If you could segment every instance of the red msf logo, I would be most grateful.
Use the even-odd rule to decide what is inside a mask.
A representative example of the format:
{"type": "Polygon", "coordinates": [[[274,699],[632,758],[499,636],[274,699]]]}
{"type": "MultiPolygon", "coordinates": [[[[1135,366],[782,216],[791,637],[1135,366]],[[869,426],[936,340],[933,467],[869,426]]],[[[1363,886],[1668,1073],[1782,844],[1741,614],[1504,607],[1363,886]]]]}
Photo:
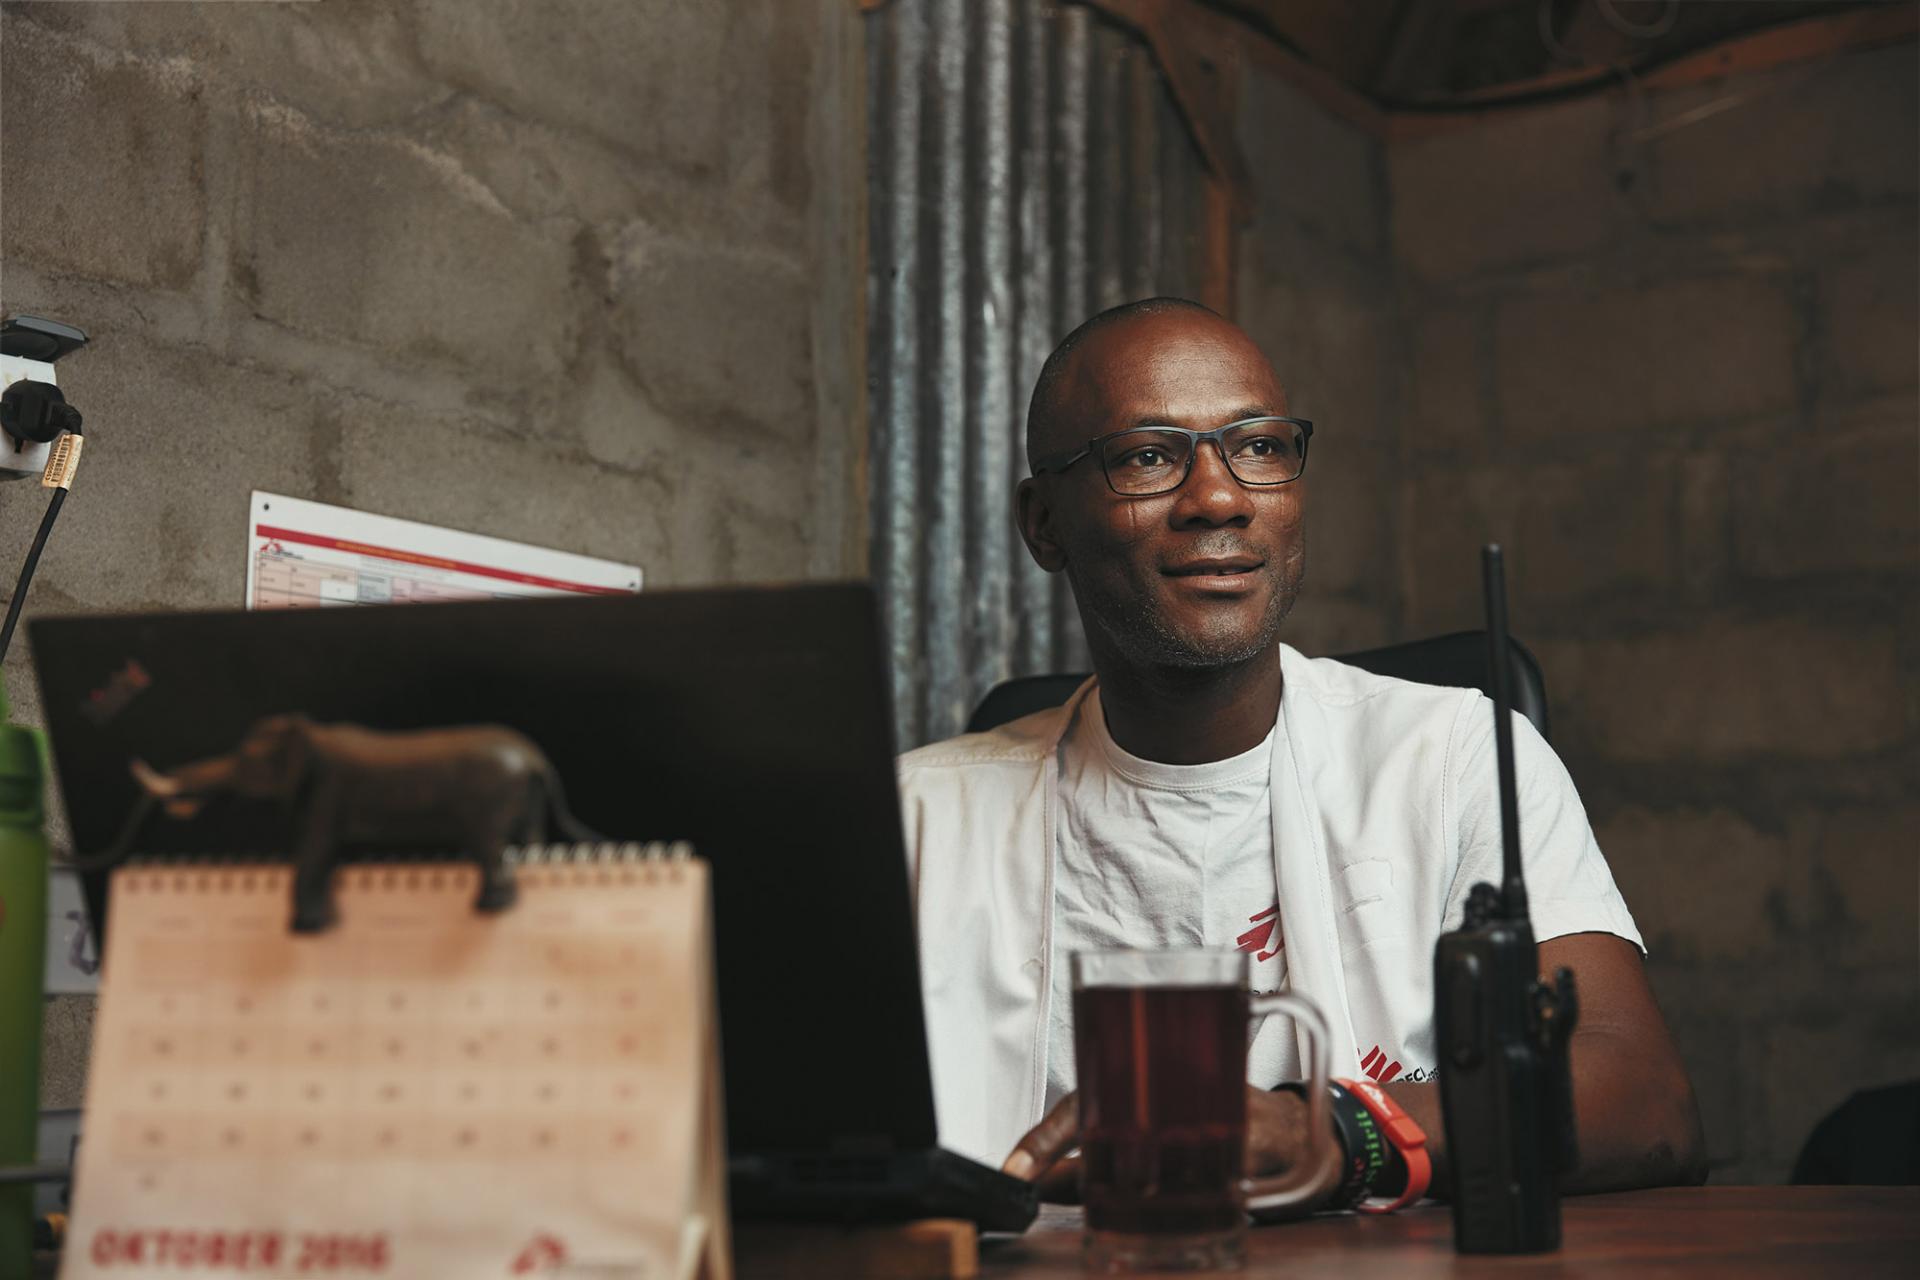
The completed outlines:
{"type": "Polygon", "coordinates": [[[538,1234],[522,1250],[509,1267],[509,1273],[516,1276],[554,1271],[567,1261],[567,1252],[563,1243],[553,1236],[544,1232],[538,1234]]]}
{"type": "Polygon", "coordinates": [[[1278,904],[1248,918],[1253,927],[1236,938],[1237,949],[1243,952],[1254,953],[1257,961],[1265,961],[1284,948],[1284,937],[1278,937],[1278,904]],[[1273,945],[1268,949],[1270,940],[1273,945]]]}
{"type": "Polygon", "coordinates": [[[1364,1057],[1361,1064],[1362,1069],[1371,1079],[1380,1084],[1391,1082],[1399,1075],[1403,1065],[1397,1060],[1390,1060],[1377,1043],[1364,1057]]]}

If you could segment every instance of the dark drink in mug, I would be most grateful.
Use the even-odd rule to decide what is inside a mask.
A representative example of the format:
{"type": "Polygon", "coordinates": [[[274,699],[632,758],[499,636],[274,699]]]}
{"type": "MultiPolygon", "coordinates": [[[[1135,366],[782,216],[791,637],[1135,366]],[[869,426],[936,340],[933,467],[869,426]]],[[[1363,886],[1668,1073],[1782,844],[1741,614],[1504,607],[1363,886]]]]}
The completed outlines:
{"type": "Polygon", "coordinates": [[[1124,1232],[1204,1232],[1231,1230],[1244,1216],[1238,1186],[1244,1162],[1246,1114],[1247,994],[1236,986],[1206,987],[1095,987],[1075,992],[1076,1063],[1080,1088],[1085,1215],[1090,1229],[1124,1232]]]}
{"type": "Polygon", "coordinates": [[[1326,1040],[1317,1011],[1297,996],[1252,997],[1247,987],[1248,957],[1236,951],[1086,952],[1074,956],[1074,1015],[1086,1224],[1085,1263],[1096,1271],[1216,1269],[1243,1264],[1247,1208],[1308,1207],[1330,1163],[1332,1133],[1324,1113],[1326,1040]],[[1250,1018],[1270,1011],[1303,1017],[1312,1033],[1311,1129],[1318,1145],[1312,1157],[1283,1179],[1248,1182],[1244,1177],[1247,1112],[1246,1062],[1250,1018]]]}

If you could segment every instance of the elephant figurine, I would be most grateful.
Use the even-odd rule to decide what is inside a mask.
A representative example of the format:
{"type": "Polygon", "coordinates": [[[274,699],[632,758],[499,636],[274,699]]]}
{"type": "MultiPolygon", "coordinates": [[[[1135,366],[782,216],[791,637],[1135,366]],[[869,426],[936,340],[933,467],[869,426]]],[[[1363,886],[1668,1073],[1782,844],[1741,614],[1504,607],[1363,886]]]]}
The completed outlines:
{"type": "Polygon", "coordinates": [[[481,880],[475,909],[494,913],[514,904],[517,889],[503,854],[509,844],[544,843],[548,818],[571,841],[597,840],[570,816],[554,769],[534,742],[510,728],[485,725],[387,733],[351,724],[319,724],[301,715],[276,715],[253,723],[234,752],[159,772],[137,760],[130,766],[143,791],[175,819],[191,818],[208,799],[223,793],[281,801],[291,806],[295,822],[293,931],[320,932],[338,917],[329,888],[338,847],[357,843],[456,848],[477,862],[481,880]]]}

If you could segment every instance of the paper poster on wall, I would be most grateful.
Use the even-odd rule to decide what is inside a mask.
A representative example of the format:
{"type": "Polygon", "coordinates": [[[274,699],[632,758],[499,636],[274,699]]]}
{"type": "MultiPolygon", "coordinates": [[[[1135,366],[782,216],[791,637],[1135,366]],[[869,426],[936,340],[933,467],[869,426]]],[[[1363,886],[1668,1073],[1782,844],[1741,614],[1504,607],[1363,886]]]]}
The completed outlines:
{"type": "Polygon", "coordinates": [[[256,490],[251,499],[246,601],[247,609],[378,604],[579,594],[625,594],[640,591],[643,573],[639,567],[256,490]]]}

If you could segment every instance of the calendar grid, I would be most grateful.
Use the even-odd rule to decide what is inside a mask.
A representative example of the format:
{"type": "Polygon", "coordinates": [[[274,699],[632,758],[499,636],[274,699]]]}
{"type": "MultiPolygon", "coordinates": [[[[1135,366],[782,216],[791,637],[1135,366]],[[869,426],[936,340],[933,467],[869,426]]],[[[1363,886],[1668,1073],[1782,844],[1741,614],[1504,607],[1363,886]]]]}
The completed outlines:
{"type": "Polygon", "coordinates": [[[498,1201],[517,1221],[542,1202],[583,1241],[612,1242],[675,1231],[687,1195],[646,1198],[635,1191],[692,1174],[700,1141],[698,1098],[711,1026],[699,975],[708,971],[705,866],[694,862],[657,863],[584,850],[548,860],[533,855],[518,868],[519,905],[492,917],[475,912],[476,871],[461,864],[354,865],[335,875],[340,924],[320,936],[287,932],[292,873],[284,865],[125,868],[114,876],[114,913],[81,1173],[76,1235],[94,1224],[307,1232],[392,1241],[392,1275],[415,1238],[445,1246],[472,1229],[475,1206],[498,1201]]]}

